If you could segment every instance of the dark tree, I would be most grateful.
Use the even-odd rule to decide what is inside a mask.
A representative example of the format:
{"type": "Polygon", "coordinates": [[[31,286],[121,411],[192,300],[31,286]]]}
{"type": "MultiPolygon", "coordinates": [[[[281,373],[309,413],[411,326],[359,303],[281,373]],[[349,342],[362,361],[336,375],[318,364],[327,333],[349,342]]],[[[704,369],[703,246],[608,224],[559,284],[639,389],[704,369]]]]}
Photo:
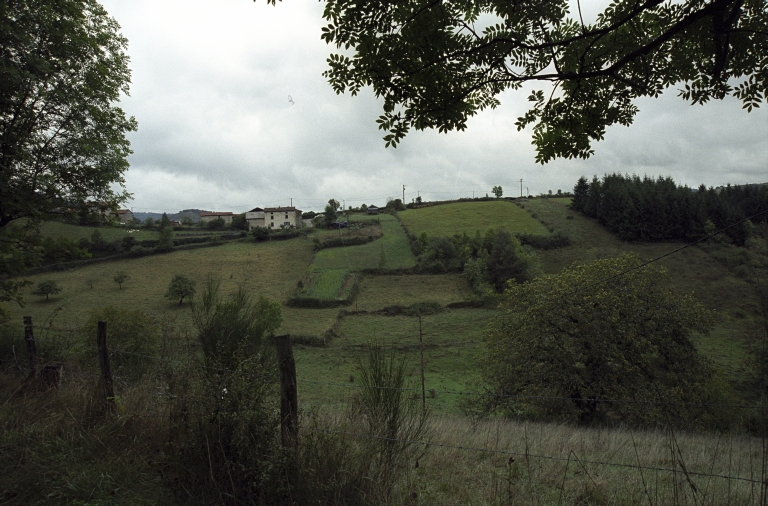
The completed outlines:
{"type": "Polygon", "coordinates": [[[640,97],[655,97],[671,86],[681,86],[680,97],[695,104],[734,95],[748,111],[764,102],[768,83],[768,10],[765,0],[682,0],[678,2],[621,0],[610,3],[593,24],[584,24],[580,12],[571,14],[567,0],[518,1],[472,0],[461,2],[415,1],[327,0],[323,16],[328,22],[321,37],[329,44],[345,49],[345,54],[331,54],[325,75],[336,92],[357,94],[363,87],[371,86],[375,95],[383,100],[383,115],[377,120],[387,145],[396,145],[410,129],[465,130],[468,118],[484,109],[499,106],[499,97],[506,89],[519,90],[529,82],[550,82],[553,89],[530,93],[531,109],[517,121],[518,130],[532,126],[538,161],[544,163],[558,157],[588,157],[593,153],[591,143],[602,139],[608,126],[615,124],[630,125],[638,110],[633,101],[640,97]]]}
{"type": "Polygon", "coordinates": [[[103,219],[101,213],[114,208],[128,197],[123,187],[130,151],[126,134],[136,129],[136,122],[115,105],[122,93],[128,93],[130,74],[125,49],[128,41],[120,35],[118,25],[95,0],[59,0],[55,1],[7,1],[0,8],[0,257],[17,257],[11,262],[0,262],[0,301],[14,299],[19,300],[17,276],[37,260],[29,254],[35,249],[39,222],[53,213],[77,214],[79,210],[87,214],[93,210],[103,219]],[[17,226],[19,219],[26,219],[24,228],[17,226]]]}
{"type": "Polygon", "coordinates": [[[47,301],[49,299],[49,295],[55,295],[61,292],[61,289],[55,281],[51,280],[47,280],[39,283],[38,284],[32,293],[32,295],[45,296],[47,301]]]}
{"type": "Polygon", "coordinates": [[[166,298],[175,299],[179,299],[179,305],[181,305],[184,298],[190,298],[194,296],[196,292],[195,287],[195,282],[186,276],[180,274],[176,274],[169,284],[168,289],[165,295],[166,298]]]}

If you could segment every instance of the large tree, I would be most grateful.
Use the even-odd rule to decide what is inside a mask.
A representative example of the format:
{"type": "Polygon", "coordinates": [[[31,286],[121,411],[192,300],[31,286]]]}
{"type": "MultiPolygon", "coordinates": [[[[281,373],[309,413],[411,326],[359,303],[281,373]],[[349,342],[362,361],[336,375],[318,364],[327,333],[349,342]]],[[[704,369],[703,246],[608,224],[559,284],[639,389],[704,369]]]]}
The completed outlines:
{"type": "Polygon", "coordinates": [[[664,271],[645,266],[634,256],[625,255],[617,258],[601,260],[585,265],[575,265],[554,276],[542,277],[531,283],[510,286],[506,293],[507,310],[489,326],[487,336],[488,354],[482,363],[482,372],[487,388],[485,407],[507,413],[546,416],[589,423],[608,420],[656,422],[700,419],[709,414],[696,410],[701,405],[711,401],[716,393],[713,368],[698,352],[690,337],[697,332],[708,332],[713,318],[692,296],[672,292],[664,271]]]}
{"type": "Polygon", "coordinates": [[[483,109],[499,105],[498,96],[507,89],[519,90],[525,83],[550,82],[552,89],[534,91],[529,98],[533,107],[516,122],[519,130],[533,124],[533,141],[537,150],[537,161],[543,163],[558,157],[587,157],[592,154],[591,141],[602,140],[607,126],[618,123],[629,126],[638,110],[632,100],[645,96],[655,97],[670,86],[681,85],[680,97],[697,104],[734,94],[748,111],[765,101],[768,88],[768,8],[765,0],[616,0],[610,3],[592,24],[584,22],[580,10],[572,15],[567,0],[467,0],[450,2],[438,0],[327,0],[324,15],[328,22],[321,37],[345,52],[331,55],[326,76],[337,93],[348,91],[355,95],[362,87],[371,86],[376,96],[383,98],[384,114],[378,119],[379,127],[388,132],[384,138],[388,145],[396,145],[410,129],[465,130],[467,119],[483,109]]]}
{"type": "MultiPolygon", "coordinates": [[[[87,208],[107,211],[126,199],[123,175],[128,166],[129,144],[125,134],[136,129],[136,122],[116,106],[121,94],[127,94],[130,76],[125,50],[128,42],[119,34],[119,26],[95,0],[9,1],[0,2],[0,255],[5,259],[30,246],[38,222],[54,213],[71,213],[87,208]],[[24,235],[9,230],[20,223],[29,226],[24,235]]],[[[28,255],[24,261],[0,262],[0,277],[17,274],[23,264],[32,262],[28,255]]],[[[8,299],[12,293],[5,289],[0,297],[8,299]]]]}

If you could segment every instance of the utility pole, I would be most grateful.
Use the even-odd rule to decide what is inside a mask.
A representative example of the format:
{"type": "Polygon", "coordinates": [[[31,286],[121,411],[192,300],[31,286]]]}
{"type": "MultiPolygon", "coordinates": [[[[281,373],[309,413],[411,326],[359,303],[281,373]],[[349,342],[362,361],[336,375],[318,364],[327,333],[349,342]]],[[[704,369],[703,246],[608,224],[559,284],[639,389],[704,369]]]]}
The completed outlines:
{"type": "Polygon", "coordinates": [[[406,188],[404,184],[403,186],[403,194],[402,201],[404,204],[404,198],[405,188],[406,188]]]}
{"type": "Polygon", "coordinates": [[[522,199],[523,195],[523,191],[522,187],[523,179],[518,180],[520,181],[520,196],[522,199]]]}

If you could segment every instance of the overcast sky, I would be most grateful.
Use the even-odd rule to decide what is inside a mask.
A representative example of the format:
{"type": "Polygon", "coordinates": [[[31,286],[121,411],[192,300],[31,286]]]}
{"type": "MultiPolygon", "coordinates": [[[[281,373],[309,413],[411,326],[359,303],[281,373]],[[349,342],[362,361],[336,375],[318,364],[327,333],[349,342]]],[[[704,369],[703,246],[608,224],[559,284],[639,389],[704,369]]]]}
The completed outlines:
{"type": "Polygon", "coordinates": [[[671,88],[662,98],[637,101],[640,111],[631,127],[611,127],[603,142],[593,144],[596,154],[588,160],[558,160],[543,166],[535,163],[530,130],[517,132],[514,122],[527,111],[526,92],[508,92],[499,97],[503,105],[470,119],[467,131],[439,134],[435,131],[411,132],[396,149],[385,148],[376,121],[382,109],[369,88],[356,97],[335,94],[321,74],[333,49],[320,40],[323,2],[288,0],[273,7],[259,0],[101,0],[109,13],[117,20],[129,42],[132,74],[131,95],[120,105],[138,120],[139,130],[129,136],[134,151],[126,177],[133,211],[175,212],[187,208],[240,212],[253,208],[291,204],[303,210],[321,210],[331,197],[350,205],[385,204],[388,197],[401,198],[404,184],[406,203],[418,195],[430,201],[484,195],[500,184],[506,195],[520,195],[520,184],[531,193],[571,189],[579,176],[615,172],[670,176],[688,186],[768,182],[768,106],[748,114],[734,98],[697,107],[683,102],[671,88]]]}

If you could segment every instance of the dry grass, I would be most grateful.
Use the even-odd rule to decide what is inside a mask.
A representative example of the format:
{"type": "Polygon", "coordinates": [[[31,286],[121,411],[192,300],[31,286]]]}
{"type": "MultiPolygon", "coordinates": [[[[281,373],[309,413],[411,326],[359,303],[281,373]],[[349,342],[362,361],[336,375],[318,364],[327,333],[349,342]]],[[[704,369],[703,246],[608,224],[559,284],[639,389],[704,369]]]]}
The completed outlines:
{"type": "Polygon", "coordinates": [[[761,440],[744,436],[672,433],[618,429],[588,429],[562,425],[495,420],[472,424],[469,420],[444,417],[433,420],[433,430],[436,435],[426,457],[421,460],[414,474],[412,486],[424,502],[435,504],[503,504],[507,505],[558,504],[573,505],[584,504],[640,504],[659,505],[676,504],[737,505],[758,504],[759,484],[694,474],[733,476],[760,481],[761,440]],[[654,469],[641,469],[621,466],[640,466],[654,469]],[[670,472],[655,469],[675,469],[670,472]]]}

